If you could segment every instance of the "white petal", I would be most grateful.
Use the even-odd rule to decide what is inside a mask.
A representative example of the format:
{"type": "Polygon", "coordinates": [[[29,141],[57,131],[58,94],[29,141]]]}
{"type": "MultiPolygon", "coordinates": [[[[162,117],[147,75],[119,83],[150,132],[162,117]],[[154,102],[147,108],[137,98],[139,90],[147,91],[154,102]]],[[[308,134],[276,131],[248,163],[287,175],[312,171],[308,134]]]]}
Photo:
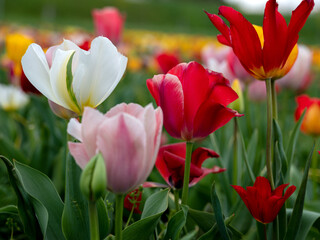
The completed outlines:
{"type": "Polygon", "coordinates": [[[74,89],[79,89],[81,94],[77,96],[80,100],[80,104],[89,104],[91,106],[95,107],[101,103],[111,94],[123,75],[127,64],[127,58],[119,53],[116,48],[109,39],[102,37],[97,37],[92,42],[89,56],[84,54],[79,56],[78,68],[81,66],[81,72],[76,68],[74,76],[74,89]]]}
{"type": "Polygon", "coordinates": [[[67,64],[71,56],[74,51],[73,50],[65,51],[58,49],[57,50],[54,55],[54,57],[50,71],[50,76],[51,86],[55,95],[57,102],[56,103],[66,108],[79,114],[79,110],[76,105],[72,100],[69,94],[67,89],[66,78],[67,64]]]}
{"type": "Polygon", "coordinates": [[[67,129],[68,134],[69,134],[78,140],[82,142],[83,141],[82,138],[82,134],[81,125],[77,119],[73,118],[71,119],[70,120],[68,124],[67,129]]]}
{"type": "Polygon", "coordinates": [[[21,62],[22,64],[23,70],[26,76],[35,88],[36,88],[45,96],[52,101],[55,102],[57,101],[51,87],[49,75],[49,67],[47,62],[46,57],[43,51],[39,45],[32,43],[28,48],[25,54],[22,58],[21,62]]]}

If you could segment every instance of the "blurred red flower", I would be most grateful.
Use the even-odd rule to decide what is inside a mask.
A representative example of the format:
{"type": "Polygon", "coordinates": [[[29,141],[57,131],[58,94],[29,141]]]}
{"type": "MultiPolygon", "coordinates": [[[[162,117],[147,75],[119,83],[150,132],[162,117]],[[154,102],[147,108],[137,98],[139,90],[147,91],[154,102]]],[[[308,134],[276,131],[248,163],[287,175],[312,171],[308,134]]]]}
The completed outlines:
{"type": "Polygon", "coordinates": [[[298,121],[304,110],[305,109],[306,109],[306,113],[302,122],[301,127],[301,131],[307,134],[309,134],[315,136],[320,136],[320,98],[310,98],[309,96],[305,95],[301,95],[296,98],[296,101],[298,105],[296,110],[295,113],[295,120],[298,121]]]}
{"type": "Polygon", "coordinates": [[[244,67],[251,75],[257,79],[264,80],[270,78],[276,79],[285,75],[291,68],[295,61],[298,51],[296,44],[299,38],[298,34],[305,23],[310,13],[314,6],[314,0],[303,0],[299,6],[293,12],[288,26],[285,19],[278,11],[278,3],[274,0],[269,0],[266,4],[263,23],[263,28],[251,24],[248,20],[244,18],[242,14],[230,7],[222,6],[219,9],[219,14],[226,18],[230,24],[229,28],[220,17],[214,14],[206,13],[213,24],[222,34],[216,37],[223,44],[232,47],[235,53],[244,67]]]}
{"type": "Polygon", "coordinates": [[[171,69],[180,63],[180,61],[177,55],[169,53],[162,52],[164,53],[157,54],[155,57],[155,59],[160,69],[163,73],[166,73],[171,69]]]}
{"type": "Polygon", "coordinates": [[[189,141],[203,138],[207,136],[230,121],[234,116],[242,116],[226,106],[238,98],[236,92],[231,88],[228,80],[224,78],[222,74],[211,71],[203,68],[203,66],[196,62],[182,63],[173,68],[166,74],[155,75],[152,79],[147,79],[147,87],[155,100],[157,105],[162,108],[164,116],[164,125],[168,133],[173,137],[189,141]]]}
{"type": "MultiPolygon", "coordinates": [[[[181,143],[173,144],[160,147],[156,162],[156,167],[161,175],[167,183],[169,185],[177,189],[182,188],[183,184],[184,172],[185,164],[186,146],[186,142],[181,143]]],[[[216,158],[220,156],[212,150],[204,148],[197,148],[192,154],[190,171],[189,186],[193,186],[203,178],[210,173],[219,173],[225,171],[226,169],[215,166],[210,169],[201,167],[204,161],[209,158],[216,158]]]]}
{"type": "Polygon", "coordinates": [[[138,190],[140,189],[135,189],[126,195],[124,199],[124,208],[130,211],[134,208],[133,212],[136,213],[140,214],[142,213],[140,209],[139,208],[142,197],[142,191],[138,190]]]}
{"type": "Polygon", "coordinates": [[[287,199],[292,195],[296,188],[296,187],[292,185],[287,189],[283,195],[284,189],[290,184],[283,184],[278,187],[272,192],[271,187],[269,181],[265,177],[258,176],[255,181],[254,186],[249,186],[245,189],[240,186],[232,185],[242,199],[245,204],[253,217],[258,221],[265,224],[274,221],[280,210],[287,199]]]}

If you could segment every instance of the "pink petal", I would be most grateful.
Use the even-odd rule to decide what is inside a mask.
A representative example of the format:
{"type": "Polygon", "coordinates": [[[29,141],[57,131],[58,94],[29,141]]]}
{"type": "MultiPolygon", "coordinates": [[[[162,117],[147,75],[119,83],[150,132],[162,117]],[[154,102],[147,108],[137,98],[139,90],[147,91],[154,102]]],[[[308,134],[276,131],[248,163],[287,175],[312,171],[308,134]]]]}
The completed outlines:
{"type": "Polygon", "coordinates": [[[85,148],[84,144],[80,143],[68,142],[68,146],[71,154],[74,158],[77,164],[83,169],[89,161],[91,159],[88,155],[85,148]]]}

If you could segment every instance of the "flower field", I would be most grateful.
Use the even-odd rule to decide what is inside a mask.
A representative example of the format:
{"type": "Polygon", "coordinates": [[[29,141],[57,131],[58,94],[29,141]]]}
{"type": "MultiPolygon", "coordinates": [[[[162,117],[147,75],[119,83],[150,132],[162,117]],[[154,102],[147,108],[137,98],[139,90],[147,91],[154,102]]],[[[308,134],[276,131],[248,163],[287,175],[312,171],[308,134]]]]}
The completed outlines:
{"type": "MultiPolygon", "coordinates": [[[[181,32],[169,23],[176,21],[178,27],[183,18],[178,9],[184,4],[177,0],[170,4],[169,12],[177,10],[176,18],[170,13],[166,20],[164,3],[137,3],[126,1],[112,1],[114,7],[106,7],[92,1],[90,6],[91,16],[81,10],[82,0],[76,8],[78,12],[70,13],[70,19],[80,19],[83,13],[83,25],[70,26],[62,22],[54,22],[60,17],[66,21],[61,1],[56,1],[54,15],[50,3],[41,12],[53,16],[50,25],[34,23],[31,15],[27,18],[34,24],[26,24],[10,11],[5,16],[7,20],[0,23],[0,181],[0,239],[92,239],[140,239],[225,239],[286,239],[320,239],[320,48],[318,22],[319,11],[314,9],[315,0],[301,0],[291,14],[282,15],[276,0],[265,0],[264,15],[248,15],[220,2],[200,1],[196,4],[188,0],[183,7],[190,17],[181,32]],[[138,4],[147,12],[143,21],[135,14],[138,4]],[[159,17],[148,12],[152,7],[158,8],[159,17]]],[[[11,1],[6,9],[15,8],[11,1]]]]}

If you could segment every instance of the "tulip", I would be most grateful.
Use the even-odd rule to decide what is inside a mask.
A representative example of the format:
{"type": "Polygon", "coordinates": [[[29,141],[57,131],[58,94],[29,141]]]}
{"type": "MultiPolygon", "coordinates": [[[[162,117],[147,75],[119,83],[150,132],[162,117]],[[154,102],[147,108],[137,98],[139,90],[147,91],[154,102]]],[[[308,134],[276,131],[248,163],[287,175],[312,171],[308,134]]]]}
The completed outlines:
{"type": "Polygon", "coordinates": [[[91,49],[87,51],[80,49],[77,45],[70,41],[66,40],[60,45],[49,48],[46,55],[38,44],[31,44],[22,58],[22,65],[25,75],[34,86],[45,96],[51,101],[81,116],[85,106],[96,108],[100,104],[109,96],[120,80],[126,68],[127,58],[120,54],[112,43],[107,38],[101,37],[96,37],[91,44],[91,49]]]}
{"type": "Polygon", "coordinates": [[[240,81],[237,79],[235,79],[232,83],[231,88],[238,94],[239,98],[230,104],[229,107],[230,107],[235,110],[239,112],[244,112],[244,101],[241,86],[240,81]]]}
{"type": "Polygon", "coordinates": [[[8,85],[0,84],[0,108],[1,108],[7,111],[10,111],[19,109],[25,106],[29,101],[29,97],[22,91],[18,88],[17,87],[8,85]]]}
{"type": "Polygon", "coordinates": [[[254,218],[261,223],[266,224],[274,221],[283,205],[288,198],[292,195],[296,188],[296,187],[292,185],[287,189],[283,195],[284,189],[290,184],[283,184],[278,187],[272,192],[268,179],[258,176],[255,181],[254,186],[250,186],[245,189],[240,186],[232,185],[243,201],[254,218]]]}
{"type": "Polygon", "coordinates": [[[124,209],[125,207],[128,211],[132,211],[135,213],[142,214],[141,210],[139,208],[142,197],[142,191],[139,189],[135,189],[126,195],[124,199],[124,209]]]}
{"type": "Polygon", "coordinates": [[[263,23],[263,28],[252,25],[249,21],[244,18],[242,14],[230,7],[222,6],[219,9],[219,14],[226,18],[230,24],[229,28],[220,17],[214,14],[206,13],[213,24],[222,34],[217,36],[220,43],[232,47],[235,54],[236,54],[244,68],[255,78],[260,80],[281,78],[290,70],[296,59],[298,51],[297,46],[298,34],[305,23],[310,13],[314,6],[314,0],[303,0],[299,6],[293,11],[289,26],[282,15],[278,11],[278,5],[276,0],[269,0],[266,4],[263,23]]]}
{"type": "MultiPolygon", "coordinates": [[[[185,163],[186,149],[186,142],[168,145],[160,147],[158,155],[156,162],[156,167],[161,175],[170,187],[177,189],[181,188],[183,184],[185,163]]],[[[189,186],[193,186],[203,178],[210,173],[219,173],[225,171],[226,169],[215,166],[210,169],[201,167],[204,161],[209,158],[217,158],[220,156],[212,150],[204,148],[197,148],[192,154],[190,171],[189,186]]]]}
{"type": "Polygon", "coordinates": [[[306,112],[303,120],[301,126],[301,131],[307,134],[315,136],[320,136],[320,120],[319,122],[320,116],[320,99],[318,98],[310,98],[309,96],[305,95],[301,95],[296,98],[296,101],[298,105],[296,110],[295,113],[295,119],[297,122],[306,108],[306,112]]]}
{"type": "Polygon", "coordinates": [[[310,49],[306,46],[302,45],[299,45],[299,51],[297,59],[292,68],[288,73],[287,75],[277,81],[277,82],[281,88],[285,88],[290,89],[297,91],[302,91],[308,88],[308,87],[311,83],[312,78],[311,75],[312,57],[312,53],[310,49]]]}
{"type": "Polygon", "coordinates": [[[116,45],[120,42],[125,18],[116,8],[112,7],[106,7],[102,9],[94,9],[92,12],[96,34],[99,36],[103,36],[108,38],[116,45]]]}
{"type": "Polygon", "coordinates": [[[179,64],[180,61],[177,55],[173,54],[165,53],[160,53],[155,56],[155,59],[160,69],[163,73],[167,73],[168,71],[174,67],[179,64]]]}
{"type": "Polygon", "coordinates": [[[147,86],[157,105],[162,108],[164,116],[164,125],[168,133],[173,137],[189,141],[204,138],[227,123],[231,119],[236,116],[241,116],[241,115],[225,106],[237,99],[238,97],[234,90],[230,86],[229,81],[220,74],[203,68],[198,62],[191,62],[189,63],[182,63],[173,68],[166,74],[155,75],[152,79],[147,79],[147,86]]]}
{"type": "Polygon", "coordinates": [[[144,108],[137,104],[130,104],[128,105],[123,103],[114,107],[104,115],[97,110],[87,107],[85,108],[81,124],[75,119],[71,119],[68,125],[68,133],[80,141],[81,143],[69,142],[69,149],[77,164],[83,169],[91,158],[100,151],[104,159],[107,175],[107,188],[111,191],[117,194],[124,194],[135,189],[146,180],[154,165],[157,155],[160,143],[162,124],[162,112],[160,108],[154,109],[150,104],[144,108]]]}

